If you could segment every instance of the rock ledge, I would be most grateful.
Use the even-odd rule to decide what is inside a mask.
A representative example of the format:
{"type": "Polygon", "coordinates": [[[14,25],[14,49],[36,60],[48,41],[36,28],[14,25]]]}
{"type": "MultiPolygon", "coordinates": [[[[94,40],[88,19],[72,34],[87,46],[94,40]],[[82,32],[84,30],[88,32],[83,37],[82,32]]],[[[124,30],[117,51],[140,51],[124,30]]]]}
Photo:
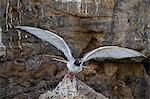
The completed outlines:
{"type": "Polygon", "coordinates": [[[107,98],[101,94],[95,91],[87,85],[85,84],[81,81],[77,79],[70,80],[70,79],[65,76],[62,80],[56,87],[53,91],[48,91],[40,96],[39,99],[109,99],[107,98]]]}

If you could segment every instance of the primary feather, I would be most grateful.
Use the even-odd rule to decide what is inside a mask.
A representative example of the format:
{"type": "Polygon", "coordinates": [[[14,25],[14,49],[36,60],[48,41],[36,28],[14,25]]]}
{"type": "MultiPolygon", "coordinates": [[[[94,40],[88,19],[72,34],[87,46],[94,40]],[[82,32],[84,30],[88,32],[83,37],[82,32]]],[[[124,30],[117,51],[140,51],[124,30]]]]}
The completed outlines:
{"type": "Polygon", "coordinates": [[[144,57],[146,56],[141,53],[130,49],[129,49],[116,46],[107,46],[103,47],[100,47],[89,52],[85,54],[81,60],[82,60],[81,66],[83,63],[84,62],[85,62],[91,59],[97,58],[104,59],[119,59],[126,58],[137,57],[141,56],[144,57]]]}
{"type": "Polygon", "coordinates": [[[34,35],[40,39],[41,39],[48,42],[54,46],[61,51],[62,51],[69,61],[74,61],[74,59],[68,46],[64,40],[59,36],[55,34],[52,32],[45,30],[33,27],[25,26],[17,26],[16,28],[27,31],[28,32],[33,35],[34,35]]]}

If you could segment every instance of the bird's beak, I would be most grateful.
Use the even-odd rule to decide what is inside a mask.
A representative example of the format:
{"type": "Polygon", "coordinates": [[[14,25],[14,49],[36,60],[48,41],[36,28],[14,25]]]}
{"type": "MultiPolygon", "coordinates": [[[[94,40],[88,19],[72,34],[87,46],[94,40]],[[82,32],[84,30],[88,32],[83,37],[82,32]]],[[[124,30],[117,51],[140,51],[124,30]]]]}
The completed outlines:
{"type": "Polygon", "coordinates": [[[65,60],[60,59],[56,58],[52,58],[52,60],[59,61],[60,62],[67,63],[67,61],[65,60]]]}

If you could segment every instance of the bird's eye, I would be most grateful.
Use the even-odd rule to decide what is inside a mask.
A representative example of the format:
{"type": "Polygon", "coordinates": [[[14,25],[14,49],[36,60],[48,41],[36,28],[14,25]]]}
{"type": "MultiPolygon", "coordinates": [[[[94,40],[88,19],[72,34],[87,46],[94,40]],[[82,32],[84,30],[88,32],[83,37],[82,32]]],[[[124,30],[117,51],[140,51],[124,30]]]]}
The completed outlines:
{"type": "Polygon", "coordinates": [[[73,63],[77,66],[80,66],[81,63],[80,60],[77,60],[73,63]]]}

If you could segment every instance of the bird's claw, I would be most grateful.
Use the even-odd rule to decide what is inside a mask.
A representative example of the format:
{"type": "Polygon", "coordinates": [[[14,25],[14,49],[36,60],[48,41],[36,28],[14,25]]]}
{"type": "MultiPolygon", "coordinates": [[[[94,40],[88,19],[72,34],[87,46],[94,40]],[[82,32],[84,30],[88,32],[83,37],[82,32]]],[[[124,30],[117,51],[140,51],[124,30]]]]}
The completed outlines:
{"type": "Polygon", "coordinates": [[[75,77],[75,73],[69,72],[68,72],[66,76],[67,77],[71,80],[73,80],[75,77]]]}

